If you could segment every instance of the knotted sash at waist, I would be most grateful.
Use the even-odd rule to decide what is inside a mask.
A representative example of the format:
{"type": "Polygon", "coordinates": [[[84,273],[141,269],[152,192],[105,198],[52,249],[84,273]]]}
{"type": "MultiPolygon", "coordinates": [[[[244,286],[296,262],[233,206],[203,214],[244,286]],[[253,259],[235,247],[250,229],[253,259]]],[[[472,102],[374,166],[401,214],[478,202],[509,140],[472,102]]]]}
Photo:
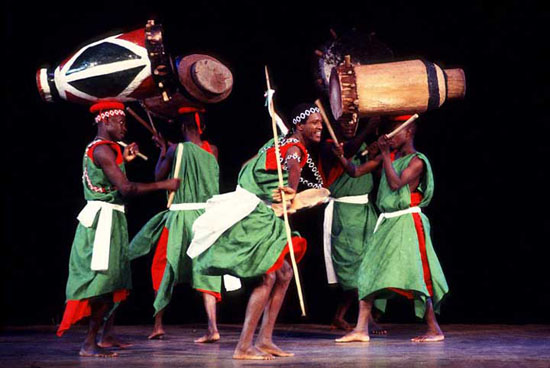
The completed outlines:
{"type": "Polygon", "coordinates": [[[114,210],[124,213],[125,211],[124,205],[113,204],[102,201],[88,201],[85,207],[82,209],[77,218],[82,225],[89,228],[93,225],[96,216],[99,211],[99,217],[96,228],[93,246],[91,264],[91,270],[96,271],[104,271],[108,270],[109,262],[109,257],[111,237],[112,227],[112,219],[114,210]]]}
{"type": "Polygon", "coordinates": [[[330,197],[324,213],[324,217],[323,228],[324,232],[323,236],[324,254],[327,278],[329,284],[333,284],[338,282],[334,269],[331,256],[332,252],[332,245],[331,241],[332,235],[333,213],[334,209],[334,202],[353,204],[367,204],[369,201],[368,194],[362,194],[364,195],[348,196],[337,198],[330,197]]]}
{"type": "Polygon", "coordinates": [[[417,206],[416,206],[401,210],[400,210],[392,212],[385,212],[380,214],[377,221],[374,231],[375,233],[379,227],[386,218],[393,218],[401,216],[408,214],[417,213],[421,213],[421,208],[417,206]]]}

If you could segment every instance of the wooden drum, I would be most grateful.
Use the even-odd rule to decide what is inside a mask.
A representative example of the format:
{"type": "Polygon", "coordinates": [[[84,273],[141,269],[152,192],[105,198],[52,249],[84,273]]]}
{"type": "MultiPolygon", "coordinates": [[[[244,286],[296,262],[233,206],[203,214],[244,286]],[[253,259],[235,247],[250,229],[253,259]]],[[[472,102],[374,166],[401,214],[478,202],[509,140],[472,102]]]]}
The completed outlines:
{"type": "Polygon", "coordinates": [[[465,76],[462,69],[443,69],[433,63],[422,60],[416,60],[364,65],[352,65],[348,60],[332,70],[329,87],[331,108],[333,115],[337,119],[344,115],[359,117],[385,115],[394,115],[419,113],[440,107],[447,99],[459,99],[465,96],[465,76]]]}

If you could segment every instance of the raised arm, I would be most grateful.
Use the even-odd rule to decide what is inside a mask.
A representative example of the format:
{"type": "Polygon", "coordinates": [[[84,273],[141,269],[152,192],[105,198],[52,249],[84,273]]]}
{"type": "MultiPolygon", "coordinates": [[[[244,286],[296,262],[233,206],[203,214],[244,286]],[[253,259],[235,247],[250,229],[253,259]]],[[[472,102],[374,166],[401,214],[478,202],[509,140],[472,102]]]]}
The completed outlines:
{"type": "Polygon", "coordinates": [[[125,197],[139,195],[153,191],[160,190],[176,190],[179,186],[179,179],[171,179],[150,183],[137,183],[129,181],[126,176],[121,170],[116,163],[116,155],[112,148],[106,145],[101,145],[96,148],[93,153],[94,161],[104,172],[109,180],[121,193],[125,197]]]}
{"type": "Polygon", "coordinates": [[[382,156],[378,155],[362,164],[358,166],[354,165],[350,159],[345,158],[344,150],[342,146],[338,147],[334,147],[333,152],[337,156],[340,163],[351,177],[359,177],[375,170],[380,164],[382,160],[382,156]]]}
{"type": "Polygon", "coordinates": [[[175,151],[178,145],[174,144],[170,145],[163,155],[161,150],[155,169],[155,180],[162,180],[168,178],[172,167],[172,163],[175,155],[175,151]]]}
{"type": "Polygon", "coordinates": [[[424,170],[424,161],[415,156],[406,168],[402,171],[401,175],[398,175],[394,168],[391,160],[388,140],[386,136],[381,136],[378,141],[381,152],[384,172],[385,172],[388,184],[391,190],[395,191],[408,184],[412,193],[417,187],[424,170]]]}

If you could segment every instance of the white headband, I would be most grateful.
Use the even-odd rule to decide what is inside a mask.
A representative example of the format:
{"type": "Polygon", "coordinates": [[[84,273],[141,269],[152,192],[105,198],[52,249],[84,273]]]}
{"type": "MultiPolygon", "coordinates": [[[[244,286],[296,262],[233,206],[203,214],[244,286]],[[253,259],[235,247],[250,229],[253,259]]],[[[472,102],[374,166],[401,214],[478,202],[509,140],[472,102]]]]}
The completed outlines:
{"type": "Polygon", "coordinates": [[[126,116],[124,110],[118,109],[112,109],[104,112],[102,112],[95,117],[95,122],[98,123],[104,119],[110,117],[116,116],[118,115],[122,116],[126,116]]]}
{"type": "Polygon", "coordinates": [[[318,107],[313,107],[308,109],[296,116],[292,121],[294,125],[295,125],[303,120],[307,119],[311,114],[316,113],[320,113],[320,111],[318,107]]]}

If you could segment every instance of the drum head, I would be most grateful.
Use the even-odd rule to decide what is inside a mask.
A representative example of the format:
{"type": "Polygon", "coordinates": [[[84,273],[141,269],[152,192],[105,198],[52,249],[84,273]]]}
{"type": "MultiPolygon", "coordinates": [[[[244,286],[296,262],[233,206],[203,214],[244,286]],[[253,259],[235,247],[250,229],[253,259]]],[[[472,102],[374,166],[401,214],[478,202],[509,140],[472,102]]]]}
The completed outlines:
{"type": "MultiPolygon", "coordinates": [[[[330,191],[325,188],[320,189],[308,189],[301,192],[297,193],[293,201],[291,206],[288,210],[288,213],[291,214],[301,210],[313,207],[327,202],[330,195],[330,191]]],[[[277,216],[280,217],[283,215],[283,209],[281,203],[273,203],[271,206],[277,216]]]]}

